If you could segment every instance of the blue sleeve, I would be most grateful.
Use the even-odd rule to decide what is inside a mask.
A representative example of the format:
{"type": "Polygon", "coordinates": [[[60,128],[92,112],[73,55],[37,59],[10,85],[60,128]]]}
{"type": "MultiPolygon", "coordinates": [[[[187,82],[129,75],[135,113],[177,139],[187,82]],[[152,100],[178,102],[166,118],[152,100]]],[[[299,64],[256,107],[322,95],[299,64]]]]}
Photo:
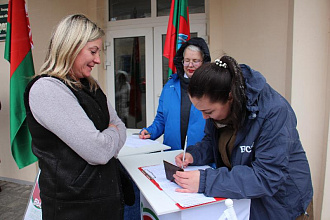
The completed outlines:
{"type": "Polygon", "coordinates": [[[166,120],[164,116],[163,105],[164,100],[164,96],[165,90],[163,89],[160,97],[156,116],[152,124],[147,128],[146,129],[150,134],[151,132],[151,139],[154,140],[158,138],[164,133],[165,123],[166,120]]]}
{"type": "MultiPolygon", "coordinates": [[[[201,171],[199,192],[201,192],[208,196],[231,198],[235,199],[250,198],[259,198],[265,196],[273,196],[279,189],[288,176],[288,168],[290,153],[290,148],[293,143],[290,134],[289,129],[295,128],[289,115],[288,109],[282,106],[270,113],[264,121],[259,134],[256,138],[253,146],[255,153],[255,158],[250,165],[234,165],[230,171],[227,167],[222,167],[215,169],[208,169],[202,172],[201,171]],[[290,125],[285,123],[289,121],[290,125]]],[[[238,146],[236,149],[239,150],[238,146]]]]}

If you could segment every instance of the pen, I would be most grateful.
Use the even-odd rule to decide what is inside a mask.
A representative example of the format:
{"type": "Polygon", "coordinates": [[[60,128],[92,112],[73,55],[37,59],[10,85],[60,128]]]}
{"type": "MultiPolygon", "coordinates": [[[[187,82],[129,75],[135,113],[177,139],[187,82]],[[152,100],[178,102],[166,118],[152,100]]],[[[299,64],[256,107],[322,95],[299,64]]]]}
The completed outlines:
{"type": "MultiPolygon", "coordinates": [[[[182,168],[183,170],[183,165],[185,158],[186,151],[187,145],[186,140],[185,143],[183,154],[182,165],[181,169],[182,168]]],[[[186,138],[187,140],[187,137],[186,138]]]]}
{"type": "MultiPolygon", "coordinates": [[[[141,133],[132,133],[132,135],[141,135],[141,133]]],[[[148,132],[146,133],[144,134],[146,135],[150,135],[152,134],[148,132]]]]}

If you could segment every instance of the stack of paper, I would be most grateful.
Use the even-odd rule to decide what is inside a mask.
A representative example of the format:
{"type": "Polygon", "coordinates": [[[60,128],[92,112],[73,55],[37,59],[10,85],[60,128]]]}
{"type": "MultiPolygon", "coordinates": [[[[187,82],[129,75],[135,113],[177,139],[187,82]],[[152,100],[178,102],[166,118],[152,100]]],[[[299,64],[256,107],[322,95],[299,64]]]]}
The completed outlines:
{"type": "MultiPolygon", "coordinates": [[[[203,194],[199,193],[182,193],[174,191],[178,188],[182,188],[174,182],[172,182],[166,179],[165,171],[164,169],[164,165],[162,164],[158,165],[145,167],[141,168],[148,174],[150,178],[157,182],[160,187],[171,199],[182,207],[186,208],[189,207],[203,204],[216,201],[216,199],[212,197],[207,197],[203,194]]],[[[186,168],[185,167],[185,171],[202,169],[211,168],[208,166],[190,166],[186,168]]]]}
{"type": "Polygon", "coordinates": [[[157,143],[159,143],[160,142],[149,139],[140,139],[138,135],[130,135],[132,136],[127,136],[127,137],[126,141],[124,145],[132,148],[137,148],[145,146],[150,145],[157,143]]]}

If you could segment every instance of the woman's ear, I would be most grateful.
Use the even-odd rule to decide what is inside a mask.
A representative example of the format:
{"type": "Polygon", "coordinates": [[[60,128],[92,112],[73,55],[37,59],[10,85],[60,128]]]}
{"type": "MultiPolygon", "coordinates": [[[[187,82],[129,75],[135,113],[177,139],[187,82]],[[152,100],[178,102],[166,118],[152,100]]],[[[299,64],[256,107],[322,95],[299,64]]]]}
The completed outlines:
{"type": "Polygon", "coordinates": [[[228,101],[232,101],[233,99],[232,94],[233,93],[229,92],[228,99],[228,101]]]}

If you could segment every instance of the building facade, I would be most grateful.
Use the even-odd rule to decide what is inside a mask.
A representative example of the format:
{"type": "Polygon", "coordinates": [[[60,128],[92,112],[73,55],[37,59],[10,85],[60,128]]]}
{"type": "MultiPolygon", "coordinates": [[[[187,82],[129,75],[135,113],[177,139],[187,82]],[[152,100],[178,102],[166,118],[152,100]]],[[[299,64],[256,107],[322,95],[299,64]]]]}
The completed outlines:
{"type": "MultiPolygon", "coordinates": [[[[299,133],[311,167],[314,190],[314,219],[327,219],[330,213],[326,208],[330,206],[330,156],[329,145],[330,55],[330,0],[309,1],[305,0],[285,0],[273,1],[255,0],[245,1],[205,0],[202,7],[199,1],[188,0],[195,6],[191,7],[190,24],[192,35],[204,38],[209,45],[212,61],[225,53],[236,58],[239,63],[246,63],[262,73],[266,78],[268,83],[288,99],[297,115],[299,133]]],[[[133,54],[133,42],[139,41],[140,73],[139,87],[141,91],[141,119],[128,116],[128,128],[139,128],[151,123],[155,115],[162,86],[166,81],[166,62],[161,53],[166,32],[168,17],[168,5],[170,1],[150,0],[139,1],[91,0],[52,1],[26,0],[29,14],[34,44],[33,55],[36,73],[40,68],[44,59],[51,32],[60,19],[69,14],[82,13],[98,23],[106,32],[103,57],[103,64],[93,70],[93,74],[98,80],[114,106],[116,102],[116,85],[118,73],[124,70],[128,75],[128,81],[131,75],[130,58],[133,54]],[[147,8],[134,9],[133,1],[147,8]],[[132,2],[127,6],[118,6],[119,2],[132,2]]],[[[2,104],[0,115],[0,178],[9,180],[33,182],[37,173],[37,164],[33,164],[19,171],[11,155],[9,132],[9,63],[2,57],[0,61],[0,100],[2,104]]],[[[4,41],[0,41],[0,51],[4,51],[4,41]]],[[[8,4],[7,0],[0,0],[0,4],[8,4]]]]}

